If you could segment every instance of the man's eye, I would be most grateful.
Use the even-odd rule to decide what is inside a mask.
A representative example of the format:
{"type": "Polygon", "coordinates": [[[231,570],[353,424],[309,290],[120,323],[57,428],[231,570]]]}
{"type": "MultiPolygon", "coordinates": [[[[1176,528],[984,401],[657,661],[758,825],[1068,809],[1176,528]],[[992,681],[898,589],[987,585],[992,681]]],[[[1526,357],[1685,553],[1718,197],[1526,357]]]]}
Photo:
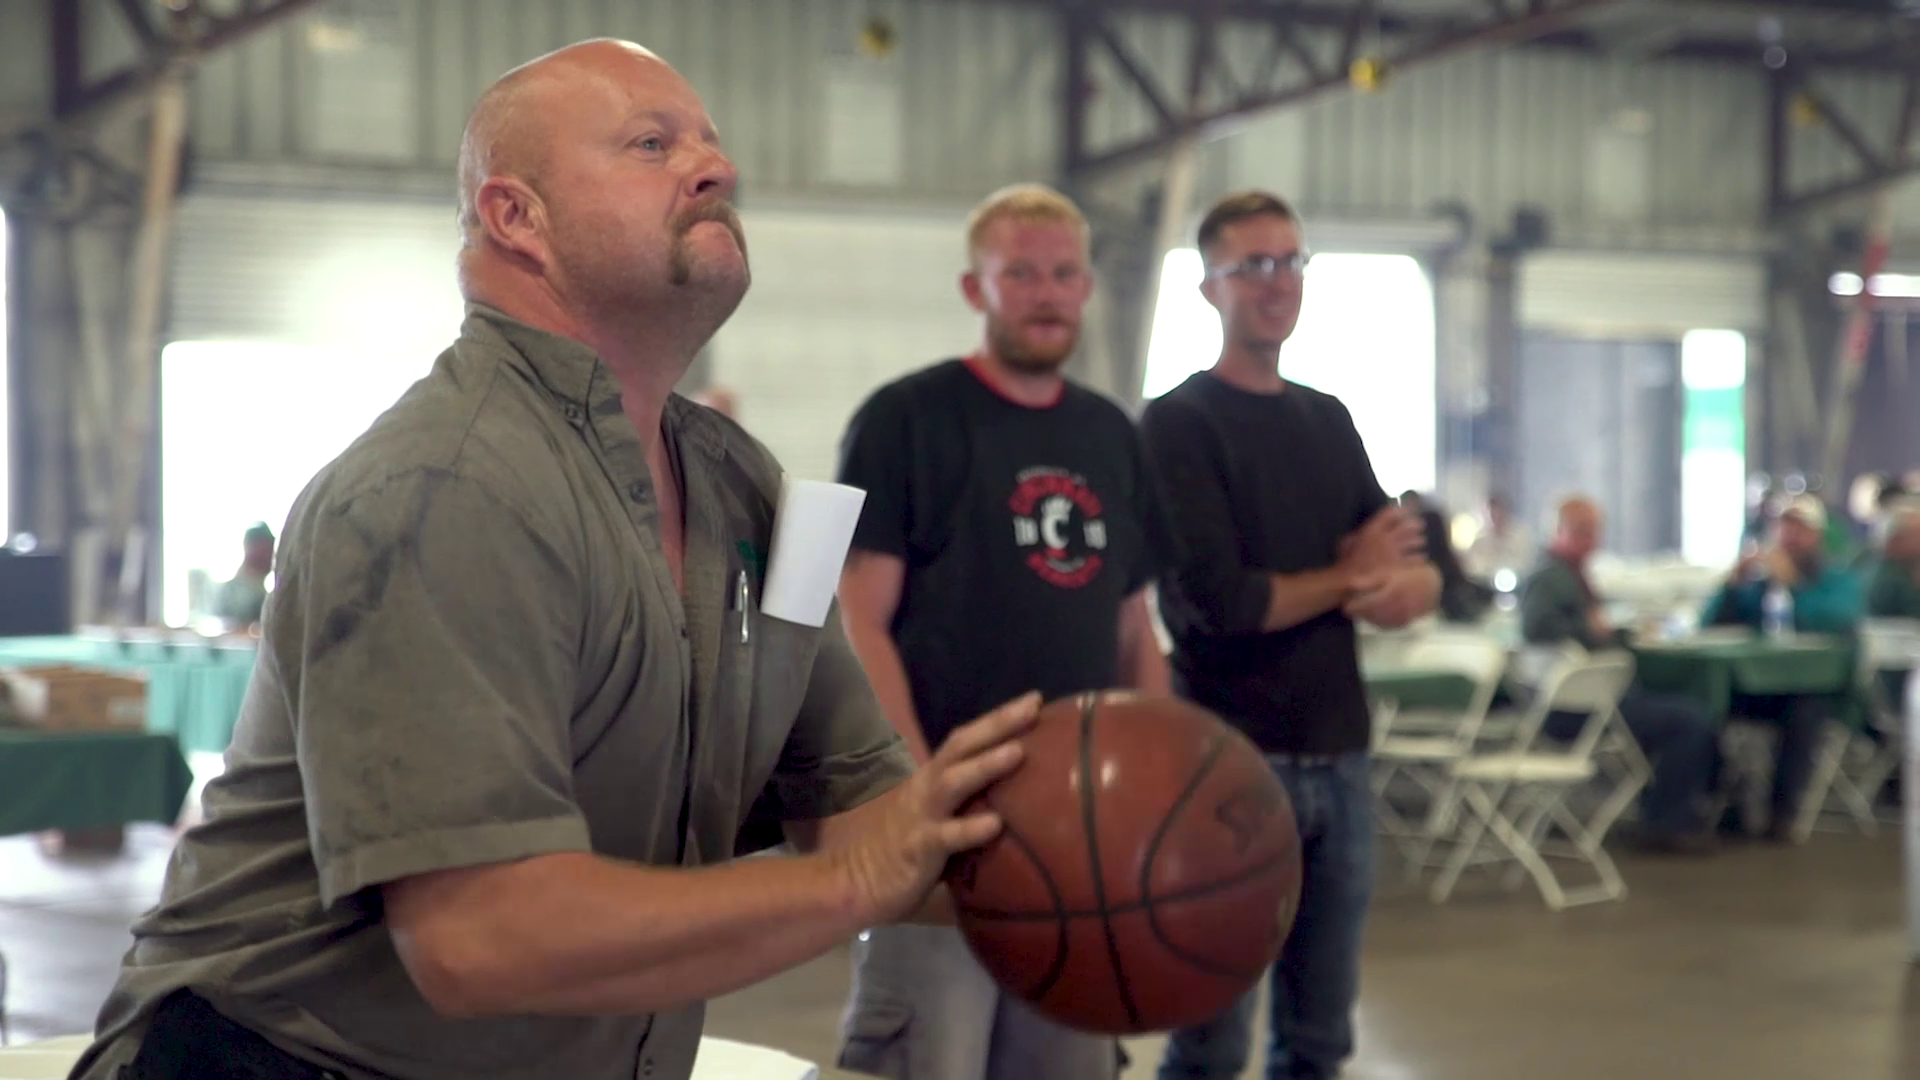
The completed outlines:
{"type": "Polygon", "coordinates": [[[665,141],[659,136],[646,136],[637,141],[636,145],[643,150],[654,151],[664,150],[665,141]]]}

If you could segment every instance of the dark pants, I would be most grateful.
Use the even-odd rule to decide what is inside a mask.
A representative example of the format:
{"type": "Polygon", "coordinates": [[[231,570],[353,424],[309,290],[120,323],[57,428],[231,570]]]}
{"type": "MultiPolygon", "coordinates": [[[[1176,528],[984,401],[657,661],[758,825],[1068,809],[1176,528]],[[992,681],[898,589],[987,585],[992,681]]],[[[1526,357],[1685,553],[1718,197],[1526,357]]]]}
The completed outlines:
{"type": "MultiPolygon", "coordinates": [[[[1700,831],[1703,827],[1702,805],[1718,772],[1718,733],[1711,715],[1700,705],[1682,696],[1635,690],[1630,690],[1619,702],[1619,711],[1633,737],[1653,764],[1653,776],[1642,796],[1642,817],[1649,831],[1669,834],[1700,831]]],[[[1550,738],[1569,742],[1577,738],[1588,717],[1583,713],[1557,712],[1549,714],[1541,730],[1550,738]]]]}
{"type": "MultiPolygon", "coordinates": [[[[1359,753],[1339,756],[1333,764],[1303,766],[1276,760],[1273,767],[1291,796],[1302,844],[1303,884],[1299,910],[1284,949],[1269,973],[1269,1041],[1265,1074],[1267,1078],[1332,1078],[1354,1050],[1353,1013],[1358,994],[1361,935],[1374,877],[1374,837],[1367,755],[1359,753]]],[[[1257,987],[1212,1022],[1173,1032],[1157,1075],[1163,1080],[1235,1080],[1248,1063],[1257,987]]]]}
{"type": "Polygon", "coordinates": [[[1766,723],[1781,729],[1781,737],[1776,755],[1770,806],[1770,828],[1784,828],[1793,820],[1810,781],[1825,724],[1832,711],[1831,701],[1820,695],[1751,696],[1735,694],[1731,703],[1731,716],[1736,719],[1766,723]]]}
{"type": "Polygon", "coordinates": [[[209,1003],[190,991],[180,990],[167,997],[158,1006],[133,1064],[122,1070],[118,1080],[342,1080],[339,1074],[300,1060],[284,1052],[260,1036],[217,1012],[209,1003]]]}

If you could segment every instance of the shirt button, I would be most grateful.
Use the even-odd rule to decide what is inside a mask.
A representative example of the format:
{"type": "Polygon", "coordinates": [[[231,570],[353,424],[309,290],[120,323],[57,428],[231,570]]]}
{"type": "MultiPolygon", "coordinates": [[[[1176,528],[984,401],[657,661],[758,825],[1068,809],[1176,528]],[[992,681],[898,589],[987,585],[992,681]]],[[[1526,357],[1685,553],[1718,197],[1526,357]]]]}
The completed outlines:
{"type": "Polygon", "coordinates": [[[628,493],[631,499],[636,502],[644,502],[647,495],[647,487],[645,483],[639,481],[635,481],[628,487],[628,493]]]}
{"type": "Polygon", "coordinates": [[[653,1075],[653,1063],[650,1058],[643,1060],[640,1072],[641,1076],[645,1077],[653,1075]]]}

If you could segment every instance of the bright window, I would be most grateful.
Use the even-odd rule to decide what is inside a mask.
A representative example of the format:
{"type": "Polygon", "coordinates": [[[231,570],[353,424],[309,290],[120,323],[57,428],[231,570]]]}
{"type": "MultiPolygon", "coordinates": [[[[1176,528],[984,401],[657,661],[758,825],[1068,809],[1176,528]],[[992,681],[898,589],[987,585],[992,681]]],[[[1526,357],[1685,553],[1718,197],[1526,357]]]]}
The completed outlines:
{"type": "MultiPolygon", "coordinates": [[[[1281,372],[1287,379],[1337,396],[1350,409],[1382,486],[1392,495],[1408,489],[1431,490],[1436,484],[1436,357],[1434,300],[1431,282],[1418,262],[1409,256],[1331,253],[1315,255],[1308,269],[1301,320],[1281,356],[1281,372]]],[[[1218,314],[1201,295],[1202,266],[1197,250],[1183,247],[1166,255],[1148,351],[1143,394],[1150,399],[1166,392],[1218,359],[1222,338],[1218,314]]]]}
{"type": "Polygon", "coordinates": [[[419,349],[379,350],[366,345],[304,346],[265,343],[185,341],[168,344],[162,353],[163,614],[169,625],[187,625],[199,617],[190,600],[210,601],[190,586],[198,576],[201,590],[228,580],[240,564],[243,533],[252,522],[265,521],[279,537],[292,503],[321,467],[338,455],[431,366],[433,353],[419,349]]]}
{"type": "Polygon", "coordinates": [[[1682,557],[1693,565],[1722,566],[1730,564],[1737,556],[1746,516],[1745,497],[1746,458],[1745,421],[1746,338],[1737,331],[1704,329],[1689,332],[1683,337],[1681,362],[1684,391],[1681,510],[1682,557]]]}

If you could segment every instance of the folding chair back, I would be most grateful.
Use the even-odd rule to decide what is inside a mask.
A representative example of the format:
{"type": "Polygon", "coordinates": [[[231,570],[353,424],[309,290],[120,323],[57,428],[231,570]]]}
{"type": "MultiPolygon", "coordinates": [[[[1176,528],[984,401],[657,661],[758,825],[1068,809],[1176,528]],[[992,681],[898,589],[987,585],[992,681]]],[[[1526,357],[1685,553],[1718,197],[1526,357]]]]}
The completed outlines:
{"type": "Polygon", "coordinates": [[[1794,839],[1804,841],[1812,834],[1822,814],[1838,806],[1865,835],[1877,835],[1880,822],[1875,800],[1901,764],[1905,740],[1901,714],[1903,703],[1891,700],[1881,674],[1920,670],[1920,620],[1872,618],[1862,621],[1857,638],[1856,686],[1867,709],[1866,722],[1872,732],[1861,732],[1839,723],[1829,724],[1793,828],[1794,839]]]}
{"type": "Polygon", "coordinates": [[[1439,633],[1423,637],[1412,643],[1403,656],[1403,666],[1416,669],[1459,673],[1472,681],[1475,687],[1473,695],[1461,715],[1462,721],[1455,734],[1469,743],[1474,739],[1498,691],[1507,666],[1508,656],[1506,648],[1495,639],[1479,635],[1456,633],[1439,633]]]}
{"type": "Polygon", "coordinates": [[[1579,734],[1566,751],[1571,757],[1584,758],[1592,756],[1630,685],[1634,672],[1634,663],[1630,653],[1612,652],[1569,657],[1548,673],[1517,735],[1518,748],[1528,752],[1539,752],[1535,743],[1548,715],[1557,712],[1577,713],[1584,717],[1579,734]]]}
{"type": "Polygon", "coordinates": [[[1514,863],[1505,880],[1512,886],[1531,875],[1548,905],[1556,911],[1570,905],[1623,897],[1626,886],[1602,845],[1609,820],[1596,827],[1582,820],[1566,803],[1571,790],[1593,778],[1595,748],[1612,721],[1633,675],[1632,658],[1619,652],[1579,658],[1571,657],[1551,671],[1515,733],[1512,749],[1472,757],[1455,765],[1460,804],[1465,808],[1457,827],[1440,841],[1452,848],[1430,890],[1436,903],[1447,899],[1468,864],[1514,863]],[[1578,736],[1568,748],[1538,749],[1534,746],[1549,713],[1572,712],[1586,715],[1578,736]],[[1592,869],[1598,880],[1592,885],[1568,890],[1546,861],[1550,857],[1571,858],[1592,869]],[[1564,844],[1548,842],[1554,828],[1567,837],[1564,844]]]}
{"type": "Polygon", "coordinates": [[[1859,634],[1861,668],[1866,672],[1891,671],[1912,671],[1920,668],[1920,619],[1870,618],[1861,622],[1859,634]]]}

